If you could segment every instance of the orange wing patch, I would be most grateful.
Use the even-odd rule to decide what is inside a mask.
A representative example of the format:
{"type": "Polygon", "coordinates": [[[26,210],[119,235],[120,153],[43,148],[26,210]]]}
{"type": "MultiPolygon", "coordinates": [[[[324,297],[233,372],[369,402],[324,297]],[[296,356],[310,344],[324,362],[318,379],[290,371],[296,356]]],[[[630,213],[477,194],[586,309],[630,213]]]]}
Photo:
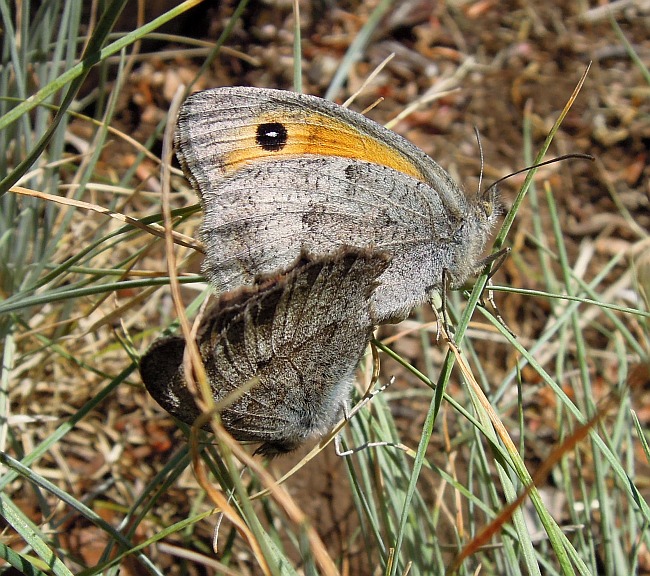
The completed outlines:
{"type": "Polygon", "coordinates": [[[406,157],[398,152],[388,144],[358,131],[348,123],[340,122],[328,116],[312,113],[299,121],[288,115],[284,118],[281,114],[275,113],[266,117],[261,115],[257,124],[244,126],[232,131],[238,145],[224,156],[224,171],[227,176],[237,171],[244,165],[254,163],[259,160],[274,158],[279,159],[301,157],[308,155],[333,156],[356,159],[388,167],[421,181],[426,181],[420,170],[406,157]],[[257,138],[257,127],[266,123],[283,125],[287,132],[286,142],[279,150],[268,150],[259,145],[257,138]]]}

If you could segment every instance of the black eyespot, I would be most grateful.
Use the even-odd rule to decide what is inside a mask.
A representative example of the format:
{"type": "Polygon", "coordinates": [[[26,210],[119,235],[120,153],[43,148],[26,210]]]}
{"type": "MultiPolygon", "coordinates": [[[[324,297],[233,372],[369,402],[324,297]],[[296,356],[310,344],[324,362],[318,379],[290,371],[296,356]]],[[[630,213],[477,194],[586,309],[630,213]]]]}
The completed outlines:
{"type": "Polygon", "coordinates": [[[257,144],[266,151],[280,151],[286,144],[288,136],[287,130],[283,124],[275,122],[260,124],[257,129],[256,140],[257,144]]]}

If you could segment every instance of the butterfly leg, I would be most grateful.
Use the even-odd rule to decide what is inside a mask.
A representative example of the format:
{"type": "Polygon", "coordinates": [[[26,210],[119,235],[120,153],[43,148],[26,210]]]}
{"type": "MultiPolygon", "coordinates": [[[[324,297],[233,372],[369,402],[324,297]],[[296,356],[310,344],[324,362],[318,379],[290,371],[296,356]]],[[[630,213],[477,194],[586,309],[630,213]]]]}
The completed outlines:
{"type": "MultiPolygon", "coordinates": [[[[368,448],[385,447],[395,447],[407,451],[407,447],[400,443],[396,443],[388,441],[369,442],[357,447],[345,450],[342,443],[340,432],[335,437],[335,447],[337,455],[343,457],[349,456],[368,448]]],[[[385,390],[394,382],[395,378],[391,377],[389,381],[384,385],[366,393],[362,399],[348,412],[346,406],[344,409],[344,415],[347,422],[364,407],[377,395],[385,390]]]]}
{"type": "MultiPolygon", "coordinates": [[[[510,248],[504,248],[485,258],[480,264],[481,268],[490,265],[492,266],[488,274],[487,291],[487,297],[486,299],[494,311],[494,315],[498,322],[516,339],[516,336],[506,323],[501,315],[494,299],[494,293],[491,287],[493,286],[492,277],[496,273],[510,253],[510,248]]],[[[484,308],[487,308],[485,301],[482,297],[480,303],[484,308]]]]}

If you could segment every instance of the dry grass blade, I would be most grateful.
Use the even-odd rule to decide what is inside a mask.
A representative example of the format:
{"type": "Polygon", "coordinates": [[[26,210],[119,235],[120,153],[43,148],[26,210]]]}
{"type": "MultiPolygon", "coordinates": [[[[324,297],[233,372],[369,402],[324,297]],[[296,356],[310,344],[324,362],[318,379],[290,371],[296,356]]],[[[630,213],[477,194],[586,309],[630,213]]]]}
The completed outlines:
{"type": "Polygon", "coordinates": [[[612,395],[610,400],[587,422],[579,426],[574,432],[553,449],[549,455],[541,464],[532,477],[532,481],[515,500],[507,505],[490,524],[486,525],[461,551],[446,574],[455,574],[466,559],[488,544],[492,537],[501,532],[505,523],[511,520],[513,513],[519,508],[534,489],[540,486],[551,471],[562,458],[573,450],[577,444],[585,440],[590,432],[604,416],[614,403],[615,399],[612,395]]]}
{"type": "MultiPolygon", "coordinates": [[[[18,186],[13,186],[9,191],[16,194],[37,198],[54,203],[92,211],[107,216],[125,224],[128,224],[147,233],[160,238],[165,238],[166,234],[165,228],[154,224],[145,224],[133,218],[98,205],[63,197],[58,196],[18,186]]],[[[178,232],[172,229],[170,233],[172,238],[172,242],[178,245],[193,249],[201,253],[206,253],[203,245],[192,238],[178,232]]]]}

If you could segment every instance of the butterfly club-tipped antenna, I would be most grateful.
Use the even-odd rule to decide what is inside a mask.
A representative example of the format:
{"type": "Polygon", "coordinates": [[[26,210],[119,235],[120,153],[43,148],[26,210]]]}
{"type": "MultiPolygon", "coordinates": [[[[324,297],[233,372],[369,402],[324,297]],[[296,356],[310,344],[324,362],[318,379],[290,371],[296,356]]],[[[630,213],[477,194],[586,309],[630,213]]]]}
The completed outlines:
{"type": "MultiPolygon", "coordinates": [[[[512,176],[558,162],[570,159],[584,159],[593,161],[594,157],[590,155],[581,153],[572,153],[560,156],[519,169],[498,179],[482,191],[482,186],[484,170],[484,156],[478,129],[475,127],[480,160],[480,167],[479,182],[477,192],[477,203],[482,209],[487,219],[491,219],[498,208],[498,192],[497,188],[499,184],[512,176]]],[[[496,305],[491,287],[492,283],[491,279],[500,268],[510,252],[510,247],[504,247],[476,262],[475,276],[487,273],[488,289],[487,299],[494,311],[497,319],[508,331],[513,337],[515,336],[503,319],[496,305]]],[[[446,290],[449,286],[449,279],[443,272],[442,309],[442,319],[449,328],[446,306],[446,290]]],[[[480,304],[485,307],[485,302],[481,300],[480,304]]]]}

